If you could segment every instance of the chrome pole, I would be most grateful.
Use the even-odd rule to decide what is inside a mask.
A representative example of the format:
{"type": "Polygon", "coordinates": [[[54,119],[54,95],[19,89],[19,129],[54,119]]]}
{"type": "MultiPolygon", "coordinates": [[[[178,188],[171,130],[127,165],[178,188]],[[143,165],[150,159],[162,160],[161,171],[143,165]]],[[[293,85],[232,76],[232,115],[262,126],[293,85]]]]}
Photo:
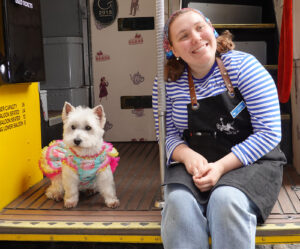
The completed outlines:
{"type": "MultiPolygon", "coordinates": [[[[166,108],[165,93],[164,70],[164,50],[163,46],[164,30],[164,0],[156,0],[156,21],[155,25],[156,33],[157,60],[157,72],[158,94],[158,107],[159,129],[159,146],[160,166],[160,170],[161,184],[164,179],[166,159],[165,144],[165,116],[166,108]]],[[[163,202],[164,198],[163,189],[160,191],[162,192],[161,201],[156,202],[155,206],[162,207],[163,202]]]]}

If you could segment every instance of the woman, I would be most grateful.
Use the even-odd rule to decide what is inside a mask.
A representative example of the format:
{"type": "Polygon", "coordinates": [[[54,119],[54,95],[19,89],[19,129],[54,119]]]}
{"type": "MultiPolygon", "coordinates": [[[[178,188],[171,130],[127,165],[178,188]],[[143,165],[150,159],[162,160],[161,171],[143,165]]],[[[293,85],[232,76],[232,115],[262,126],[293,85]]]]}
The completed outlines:
{"type": "MultiPolygon", "coordinates": [[[[194,9],[188,8],[174,12],[165,25],[165,47],[167,54],[167,63],[165,67],[166,85],[166,140],[167,166],[165,172],[165,204],[162,214],[162,238],[165,249],[173,248],[209,249],[208,237],[211,236],[213,249],[248,249],[255,248],[255,235],[257,222],[263,222],[268,216],[277,198],[282,181],[282,167],[285,163],[285,157],[278,147],[281,137],[281,120],[276,87],[271,77],[261,64],[252,56],[246,53],[233,50],[233,45],[229,31],[219,37],[208,19],[200,12],[194,9]]],[[[153,107],[157,133],[158,129],[157,94],[157,81],[155,80],[153,91],[153,107]]]]}

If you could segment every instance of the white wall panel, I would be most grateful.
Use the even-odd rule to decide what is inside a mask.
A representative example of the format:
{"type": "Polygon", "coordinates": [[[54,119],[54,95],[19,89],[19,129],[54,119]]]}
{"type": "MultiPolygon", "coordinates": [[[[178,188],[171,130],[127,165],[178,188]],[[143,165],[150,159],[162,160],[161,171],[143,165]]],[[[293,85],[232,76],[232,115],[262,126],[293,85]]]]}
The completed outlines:
{"type": "Polygon", "coordinates": [[[97,28],[92,8],[94,0],[90,0],[91,12],[91,32],[92,44],[94,91],[95,105],[101,103],[104,107],[107,117],[107,122],[105,139],[109,141],[155,140],[155,135],[153,115],[152,109],[141,109],[137,110],[129,109],[121,109],[120,96],[136,96],[151,95],[153,82],[156,72],[156,57],[155,30],[122,31],[118,31],[118,18],[151,17],[155,17],[155,0],[139,1],[139,7],[135,16],[130,15],[131,0],[126,0],[118,1],[118,14],[115,21],[109,26],[102,29],[97,28]],[[107,89],[108,95],[100,100],[99,96],[100,90],[99,85],[103,76],[108,83],[107,89]],[[142,82],[134,83],[131,78],[135,74],[139,74],[141,78],[145,78],[142,82]],[[131,46],[132,41],[137,44],[131,46]],[[103,55],[97,57],[100,52],[103,55]],[[106,58],[110,58],[107,60],[102,60],[106,58]]]}

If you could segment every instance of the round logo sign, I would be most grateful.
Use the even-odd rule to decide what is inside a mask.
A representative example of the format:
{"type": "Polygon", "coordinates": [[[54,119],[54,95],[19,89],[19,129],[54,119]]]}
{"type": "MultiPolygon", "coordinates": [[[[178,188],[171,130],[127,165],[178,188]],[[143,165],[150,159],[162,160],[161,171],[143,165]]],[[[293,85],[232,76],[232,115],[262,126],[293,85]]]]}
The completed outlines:
{"type": "Polygon", "coordinates": [[[96,21],[103,27],[107,26],[113,23],[116,18],[118,10],[117,0],[94,0],[93,6],[93,10],[96,21]]]}

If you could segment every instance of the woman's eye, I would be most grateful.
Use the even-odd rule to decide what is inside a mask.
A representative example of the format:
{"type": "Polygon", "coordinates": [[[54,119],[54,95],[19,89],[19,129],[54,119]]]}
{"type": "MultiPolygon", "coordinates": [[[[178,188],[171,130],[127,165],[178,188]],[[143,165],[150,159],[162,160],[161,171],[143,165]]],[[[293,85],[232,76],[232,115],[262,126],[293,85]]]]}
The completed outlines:
{"type": "Polygon", "coordinates": [[[76,126],[72,125],[71,128],[73,130],[77,129],[76,128],[76,126]]]}
{"type": "Polygon", "coordinates": [[[197,31],[200,31],[202,28],[202,26],[197,26],[196,30],[197,28],[197,31]]]}
{"type": "Polygon", "coordinates": [[[85,128],[85,130],[89,131],[89,130],[93,129],[91,127],[87,125],[85,128]]]}
{"type": "Polygon", "coordinates": [[[180,38],[180,40],[183,40],[187,38],[189,36],[187,34],[183,34],[180,38]]]}

